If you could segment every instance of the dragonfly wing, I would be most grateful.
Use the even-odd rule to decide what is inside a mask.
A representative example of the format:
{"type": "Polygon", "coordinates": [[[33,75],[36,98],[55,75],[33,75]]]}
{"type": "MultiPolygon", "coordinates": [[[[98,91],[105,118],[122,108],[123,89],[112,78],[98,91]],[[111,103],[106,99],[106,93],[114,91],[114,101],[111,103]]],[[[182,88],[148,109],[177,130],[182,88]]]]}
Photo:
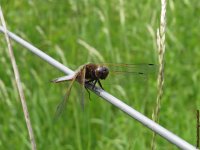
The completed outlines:
{"type": "Polygon", "coordinates": [[[66,106],[67,101],[69,97],[71,90],[72,87],[75,80],[76,80],[77,74],[76,77],[75,75],[73,79],[72,77],[69,87],[67,89],[66,93],[63,99],[57,107],[56,113],[55,114],[55,118],[57,118],[61,115],[64,110],[66,106]]]}
{"type": "MultiPolygon", "coordinates": [[[[155,64],[144,64],[146,63],[140,64],[134,64],[112,63],[99,63],[98,65],[107,67],[109,70],[109,74],[105,81],[102,81],[104,87],[105,86],[113,85],[113,82],[117,84],[122,85],[128,80],[128,81],[133,81],[134,83],[145,84],[146,84],[146,81],[148,81],[149,76],[153,77],[156,75],[156,71],[157,65],[155,64]]],[[[130,83],[132,82],[128,82],[130,83]]]]}
{"type": "Polygon", "coordinates": [[[85,93],[84,92],[85,84],[85,80],[86,68],[84,65],[83,68],[81,70],[81,77],[80,81],[81,87],[81,105],[84,110],[84,99],[85,93]]]}
{"type": "Polygon", "coordinates": [[[156,65],[154,64],[120,64],[104,63],[100,64],[102,63],[99,64],[102,65],[103,65],[108,67],[110,71],[115,73],[118,74],[130,74],[128,73],[133,74],[140,74],[138,75],[145,74],[154,73],[156,69],[156,65]]]}
{"type": "Polygon", "coordinates": [[[73,80],[73,79],[75,75],[76,74],[71,74],[69,75],[57,78],[52,80],[51,82],[57,83],[67,81],[73,80]]]}

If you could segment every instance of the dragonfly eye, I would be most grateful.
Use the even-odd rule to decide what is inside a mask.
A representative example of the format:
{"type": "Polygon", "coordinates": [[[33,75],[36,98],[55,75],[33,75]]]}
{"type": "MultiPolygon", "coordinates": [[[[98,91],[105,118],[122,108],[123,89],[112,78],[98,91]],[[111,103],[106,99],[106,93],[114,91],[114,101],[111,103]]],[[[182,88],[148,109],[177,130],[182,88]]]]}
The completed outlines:
{"type": "Polygon", "coordinates": [[[95,74],[98,79],[104,79],[108,76],[109,72],[108,68],[104,66],[100,66],[102,67],[98,67],[95,71],[95,74]]]}

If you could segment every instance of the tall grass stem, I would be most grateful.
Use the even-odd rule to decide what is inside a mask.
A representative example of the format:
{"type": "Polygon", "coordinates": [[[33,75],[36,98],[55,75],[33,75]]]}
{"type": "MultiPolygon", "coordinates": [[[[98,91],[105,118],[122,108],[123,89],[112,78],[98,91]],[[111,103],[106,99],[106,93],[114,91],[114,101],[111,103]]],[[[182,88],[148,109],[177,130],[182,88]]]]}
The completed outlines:
{"type": "Polygon", "coordinates": [[[22,106],[22,107],[24,114],[25,120],[27,127],[31,144],[32,148],[32,150],[36,150],[36,144],[32,127],[31,122],[29,115],[28,109],[26,103],[26,101],[23,90],[20,78],[20,75],[18,69],[13,52],[12,46],[8,35],[6,25],[3,14],[1,7],[0,5],[0,17],[3,28],[5,32],[4,31],[6,41],[7,43],[9,54],[13,69],[16,83],[20,98],[22,106]]]}
{"type": "MultiPolygon", "coordinates": [[[[165,40],[166,22],[166,0],[161,0],[161,14],[160,23],[160,27],[161,28],[157,29],[157,41],[158,53],[159,69],[157,81],[158,92],[157,97],[156,103],[156,107],[153,113],[153,119],[155,122],[159,122],[159,114],[161,106],[161,101],[163,93],[164,79],[164,63],[165,45],[165,40]]],[[[156,134],[154,131],[153,134],[151,145],[151,149],[154,150],[155,148],[155,142],[156,134]]]]}

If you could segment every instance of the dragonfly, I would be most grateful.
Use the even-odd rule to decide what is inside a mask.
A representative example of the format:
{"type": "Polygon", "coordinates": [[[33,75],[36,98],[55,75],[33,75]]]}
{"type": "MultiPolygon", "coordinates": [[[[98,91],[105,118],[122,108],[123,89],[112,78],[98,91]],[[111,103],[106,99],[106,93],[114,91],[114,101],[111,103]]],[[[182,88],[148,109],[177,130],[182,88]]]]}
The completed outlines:
{"type": "Polygon", "coordinates": [[[84,86],[87,84],[91,84],[93,89],[95,87],[98,82],[99,87],[104,90],[102,83],[101,85],[101,80],[106,80],[110,73],[119,74],[131,74],[144,75],[148,72],[149,68],[151,68],[155,66],[154,64],[122,64],[102,63],[98,64],[94,63],[88,63],[81,66],[76,70],[74,74],[66,75],[68,76],[59,77],[55,79],[52,80],[53,83],[58,83],[66,81],[70,81],[70,83],[66,91],[66,93],[62,101],[61,102],[57,107],[56,113],[56,117],[58,117],[61,115],[64,110],[71,91],[73,85],[76,80],[81,86],[81,95],[82,93],[81,100],[81,104],[84,108],[84,91],[85,89],[89,92],[87,88],[84,86]]]}

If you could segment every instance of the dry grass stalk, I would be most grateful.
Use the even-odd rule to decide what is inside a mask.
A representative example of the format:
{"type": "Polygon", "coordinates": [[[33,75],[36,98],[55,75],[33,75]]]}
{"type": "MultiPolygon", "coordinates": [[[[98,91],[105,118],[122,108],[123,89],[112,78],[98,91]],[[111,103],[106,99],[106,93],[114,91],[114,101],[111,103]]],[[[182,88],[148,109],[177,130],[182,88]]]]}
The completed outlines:
{"type": "Polygon", "coordinates": [[[31,140],[32,150],[36,150],[36,145],[34,137],[33,130],[31,124],[31,122],[29,116],[28,109],[26,104],[25,97],[23,91],[22,85],[21,84],[19,72],[17,66],[13,52],[10,40],[7,33],[6,23],[5,22],[2,11],[1,6],[0,7],[0,16],[1,22],[5,32],[3,33],[5,33],[5,37],[8,47],[9,54],[11,61],[15,77],[16,84],[17,86],[20,98],[23,110],[25,119],[29,134],[30,142],[31,140]]]}
{"type": "MultiPolygon", "coordinates": [[[[165,45],[165,40],[166,22],[166,0],[161,0],[161,14],[160,23],[160,27],[161,28],[157,29],[157,41],[158,51],[159,69],[157,81],[158,92],[156,104],[156,107],[153,113],[153,120],[157,122],[159,121],[159,114],[161,105],[161,101],[163,92],[164,78],[164,63],[165,45]]],[[[156,134],[154,131],[151,146],[151,148],[152,150],[155,149],[155,140],[156,134]]]]}

